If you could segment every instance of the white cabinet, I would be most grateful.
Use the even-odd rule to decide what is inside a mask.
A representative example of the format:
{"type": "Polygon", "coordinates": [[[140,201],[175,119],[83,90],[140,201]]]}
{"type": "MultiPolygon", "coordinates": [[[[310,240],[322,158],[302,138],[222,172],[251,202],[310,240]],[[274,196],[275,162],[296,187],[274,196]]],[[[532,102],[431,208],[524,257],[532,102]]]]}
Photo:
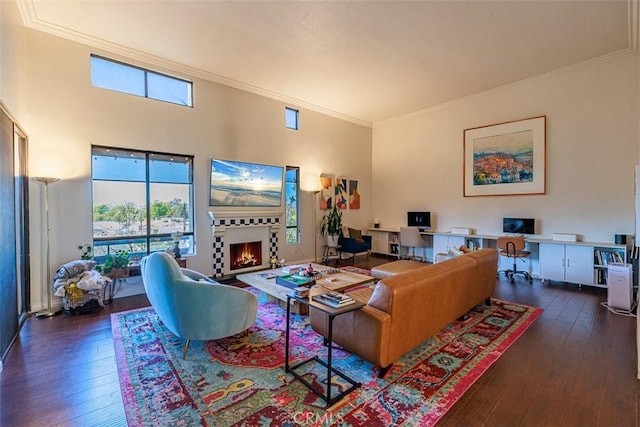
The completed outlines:
{"type": "Polygon", "coordinates": [[[458,248],[463,245],[465,245],[465,236],[457,236],[442,234],[433,234],[433,250],[434,256],[440,253],[448,253],[450,247],[454,246],[458,248]]]}
{"type": "Polygon", "coordinates": [[[397,231],[380,229],[371,228],[367,230],[372,237],[372,252],[385,255],[398,256],[399,245],[398,247],[399,234],[397,231]]]}
{"type": "Polygon", "coordinates": [[[593,247],[586,245],[575,245],[548,243],[540,243],[539,248],[539,254],[540,276],[543,279],[589,285],[593,284],[593,247]]]}

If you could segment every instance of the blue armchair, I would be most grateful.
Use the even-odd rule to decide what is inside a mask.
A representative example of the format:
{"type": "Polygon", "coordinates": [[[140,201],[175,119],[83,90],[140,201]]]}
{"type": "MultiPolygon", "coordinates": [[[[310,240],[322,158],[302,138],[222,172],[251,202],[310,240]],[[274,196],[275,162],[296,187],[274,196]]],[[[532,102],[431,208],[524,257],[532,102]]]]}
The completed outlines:
{"type": "Polygon", "coordinates": [[[355,266],[356,256],[357,254],[366,252],[367,254],[371,251],[372,245],[372,237],[368,235],[363,235],[359,238],[349,237],[340,236],[338,243],[341,247],[340,248],[340,252],[344,253],[348,253],[352,254],[353,263],[355,266]]]}
{"type": "Polygon", "coordinates": [[[249,328],[255,322],[258,303],[255,294],[243,289],[220,284],[193,270],[181,269],[173,257],[163,252],[155,252],[141,260],[141,272],[148,299],[161,320],[170,331],[177,336],[186,340],[182,358],[186,357],[190,340],[213,340],[237,334],[249,328]]]}

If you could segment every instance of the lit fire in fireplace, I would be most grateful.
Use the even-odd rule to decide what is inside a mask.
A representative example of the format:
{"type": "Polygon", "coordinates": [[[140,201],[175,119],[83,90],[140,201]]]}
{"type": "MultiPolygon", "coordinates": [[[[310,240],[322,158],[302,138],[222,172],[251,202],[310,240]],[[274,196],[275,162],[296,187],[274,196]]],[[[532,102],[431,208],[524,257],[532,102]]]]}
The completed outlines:
{"type": "Polygon", "coordinates": [[[260,241],[250,242],[231,244],[230,247],[230,270],[242,269],[255,266],[260,266],[262,263],[262,250],[260,241]]]}

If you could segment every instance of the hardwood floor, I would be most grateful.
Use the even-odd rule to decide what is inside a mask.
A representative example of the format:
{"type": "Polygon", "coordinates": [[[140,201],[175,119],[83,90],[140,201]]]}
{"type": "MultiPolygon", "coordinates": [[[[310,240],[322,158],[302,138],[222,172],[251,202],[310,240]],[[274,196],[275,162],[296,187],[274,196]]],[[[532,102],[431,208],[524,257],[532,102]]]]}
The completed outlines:
{"type": "MultiPolygon", "coordinates": [[[[636,319],[611,314],[599,304],[607,297],[603,290],[570,285],[542,283],[536,279],[532,285],[521,279],[512,285],[502,278],[497,283],[496,298],[540,307],[545,310],[533,326],[473,385],[438,424],[446,426],[639,426],[640,381],[636,379],[636,319]]],[[[73,316],[64,314],[50,319],[29,319],[5,361],[4,371],[0,373],[0,426],[126,426],[111,337],[110,313],[149,305],[144,295],[116,299],[99,313],[73,316]]],[[[372,256],[358,260],[358,267],[369,268],[389,260],[372,256]]]]}

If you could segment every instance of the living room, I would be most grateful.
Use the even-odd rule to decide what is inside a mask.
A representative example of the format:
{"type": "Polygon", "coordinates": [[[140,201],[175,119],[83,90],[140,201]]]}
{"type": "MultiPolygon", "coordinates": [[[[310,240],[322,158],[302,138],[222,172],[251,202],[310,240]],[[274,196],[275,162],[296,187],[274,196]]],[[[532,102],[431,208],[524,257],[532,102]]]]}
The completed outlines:
{"type": "MultiPolygon", "coordinates": [[[[480,233],[500,235],[503,216],[536,217],[538,234],[547,237],[557,232],[578,234],[584,241],[613,242],[615,234],[635,235],[634,169],[640,160],[640,59],[637,36],[624,49],[572,65],[445,102],[436,106],[371,123],[229,86],[209,80],[207,75],[185,67],[177,71],[133,50],[100,47],[26,27],[17,4],[8,1],[0,3],[0,49],[2,53],[0,99],[29,135],[29,175],[54,176],[62,179],[50,188],[51,269],[79,256],[78,246],[92,241],[91,147],[95,145],[128,148],[194,156],[196,254],[188,259],[189,268],[211,274],[213,242],[208,207],[211,158],[215,158],[300,167],[302,181],[313,180],[323,173],[358,180],[361,197],[360,210],[345,210],[344,223],[365,230],[378,218],[382,227],[396,228],[404,224],[407,210],[431,210],[436,229],[446,231],[454,227],[470,227],[480,233]],[[546,191],[543,195],[495,197],[463,197],[463,130],[541,115],[546,116],[546,191]],[[89,61],[91,53],[189,79],[194,83],[195,108],[187,108],[91,87],[89,61]],[[288,106],[300,109],[300,130],[293,131],[284,127],[284,109],[288,106]]],[[[43,256],[45,243],[42,185],[30,182],[31,291],[29,305],[34,312],[47,306],[42,284],[46,277],[43,256]]],[[[312,259],[323,243],[314,239],[317,229],[311,221],[302,219],[300,245],[281,245],[279,257],[293,262],[312,259]]],[[[310,219],[318,204],[313,194],[302,192],[300,217],[310,219]]]]}

